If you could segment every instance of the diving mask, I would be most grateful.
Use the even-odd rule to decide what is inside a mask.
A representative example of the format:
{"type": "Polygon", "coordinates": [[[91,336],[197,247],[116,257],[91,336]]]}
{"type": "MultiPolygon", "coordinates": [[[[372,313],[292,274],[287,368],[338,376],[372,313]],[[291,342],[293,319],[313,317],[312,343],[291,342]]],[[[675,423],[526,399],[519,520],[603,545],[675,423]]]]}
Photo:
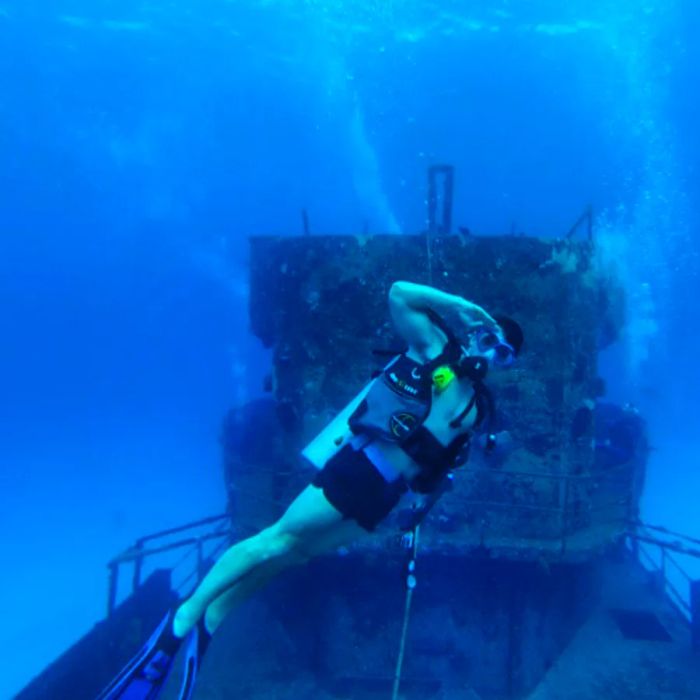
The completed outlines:
{"type": "Polygon", "coordinates": [[[496,365],[507,366],[514,362],[515,354],[514,348],[502,338],[502,336],[495,332],[490,330],[482,330],[476,334],[476,342],[479,352],[486,353],[493,350],[493,358],[496,365]]]}

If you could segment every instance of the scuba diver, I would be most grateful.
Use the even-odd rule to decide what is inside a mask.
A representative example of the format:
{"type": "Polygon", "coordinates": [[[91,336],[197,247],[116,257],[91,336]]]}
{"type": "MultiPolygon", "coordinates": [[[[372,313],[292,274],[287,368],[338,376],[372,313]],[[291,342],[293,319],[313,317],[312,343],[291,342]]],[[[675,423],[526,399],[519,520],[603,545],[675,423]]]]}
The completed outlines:
{"type": "Polygon", "coordinates": [[[285,569],[371,533],[409,490],[424,495],[428,506],[442,493],[445,480],[462,461],[476,433],[486,427],[494,411],[493,398],[483,381],[489,369],[510,366],[520,350],[524,336],[517,322],[505,317],[494,318],[481,307],[462,298],[427,286],[396,281],[389,291],[389,305],[394,327],[408,348],[392,360],[344,412],[340,414],[302,454],[319,469],[311,483],[297,497],[278,521],[251,537],[234,544],[219,559],[192,594],[172,609],[140,652],[97,700],[154,700],[159,695],[179,649],[186,639],[185,675],[179,699],[190,700],[200,661],[210,639],[229,612],[285,569]],[[444,316],[455,317],[460,327],[457,334],[442,320],[444,316]]]}

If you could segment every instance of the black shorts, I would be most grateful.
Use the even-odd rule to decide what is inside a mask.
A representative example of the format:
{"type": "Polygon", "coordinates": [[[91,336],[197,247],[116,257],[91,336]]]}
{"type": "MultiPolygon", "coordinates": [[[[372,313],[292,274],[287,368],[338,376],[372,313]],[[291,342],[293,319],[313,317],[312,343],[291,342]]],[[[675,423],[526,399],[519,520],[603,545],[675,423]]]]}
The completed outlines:
{"type": "Polygon", "coordinates": [[[369,531],[373,531],[395,506],[408,488],[403,478],[388,483],[362,450],[357,451],[347,444],[327,462],[312,481],[313,485],[322,489],[327,500],[346,518],[355,520],[360,526],[369,531]]]}

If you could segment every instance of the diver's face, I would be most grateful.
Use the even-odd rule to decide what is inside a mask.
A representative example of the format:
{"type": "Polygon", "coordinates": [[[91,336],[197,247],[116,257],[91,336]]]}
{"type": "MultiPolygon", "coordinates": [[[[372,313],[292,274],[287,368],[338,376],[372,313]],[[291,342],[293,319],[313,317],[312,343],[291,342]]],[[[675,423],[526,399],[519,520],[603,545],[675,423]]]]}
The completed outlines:
{"type": "Polygon", "coordinates": [[[485,351],[481,349],[477,340],[477,335],[473,332],[469,338],[469,342],[467,346],[467,351],[470,356],[477,356],[484,357],[488,362],[490,367],[494,367],[494,362],[495,350],[487,350],[485,351]]]}
{"type": "Polygon", "coordinates": [[[511,346],[507,344],[500,334],[492,331],[478,331],[470,336],[469,343],[467,347],[468,354],[472,356],[480,356],[485,358],[488,362],[490,369],[505,367],[509,366],[514,361],[514,354],[511,346]]]}
{"type": "Polygon", "coordinates": [[[497,369],[498,365],[495,361],[495,350],[488,350],[484,351],[480,349],[476,341],[472,338],[468,347],[468,354],[471,356],[476,356],[485,358],[488,362],[489,370],[497,369]]]}

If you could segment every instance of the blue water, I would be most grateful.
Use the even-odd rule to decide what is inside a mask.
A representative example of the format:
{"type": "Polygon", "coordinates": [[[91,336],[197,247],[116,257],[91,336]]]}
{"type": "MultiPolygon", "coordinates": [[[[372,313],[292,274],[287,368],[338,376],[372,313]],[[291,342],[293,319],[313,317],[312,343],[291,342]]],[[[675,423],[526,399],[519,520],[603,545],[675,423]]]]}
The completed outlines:
{"type": "Polygon", "coordinates": [[[589,202],[596,208],[600,246],[628,289],[629,321],[624,341],[604,355],[611,397],[637,403],[651,422],[655,450],[644,504],[647,517],[687,532],[700,534],[696,503],[700,488],[696,418],[699,376],[698,225],[700,138],[697,126],[700,6],[692,0],[467,1],[174,0],[166,1],[0,0],[0,499],[3,560],[1,650],[5,659],[0,698],[9,696],[104,614],[106,560],[141,533],[221,510],[224,503],[216,438],[225,408],[259,394],[267,359],[247,330],[247,236],[260,233],[299,234],[302,208],[307,208],[312,232],[417,232],[425,226],[425,168],[439,161],[456,166],[455,222],[483,235],[521,230],[532,235],[562,236],[589,202]]]}

